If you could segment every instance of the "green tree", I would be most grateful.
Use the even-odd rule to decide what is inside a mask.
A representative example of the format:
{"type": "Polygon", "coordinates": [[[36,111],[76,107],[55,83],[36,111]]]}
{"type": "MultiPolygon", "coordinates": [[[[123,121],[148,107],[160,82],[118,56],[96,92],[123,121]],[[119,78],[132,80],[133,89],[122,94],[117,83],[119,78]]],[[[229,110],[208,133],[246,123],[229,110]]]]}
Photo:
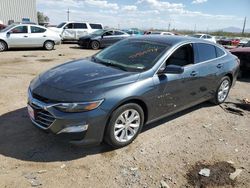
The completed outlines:
{"type": "Polygon", "coordinates": [[[48,16],[44,15],[43,13],[38,11],[37,14],[38,23],[41,24],[42,23],[46,23],[50,21],[48,20],[50,20],[48,16]]]}

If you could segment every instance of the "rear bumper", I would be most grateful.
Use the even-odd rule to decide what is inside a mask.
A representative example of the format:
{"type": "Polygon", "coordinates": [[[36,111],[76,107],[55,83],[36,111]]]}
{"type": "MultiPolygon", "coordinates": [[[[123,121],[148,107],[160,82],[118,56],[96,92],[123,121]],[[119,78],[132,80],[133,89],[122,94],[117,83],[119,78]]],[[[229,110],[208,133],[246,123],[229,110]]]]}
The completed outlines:
{"type": "Polygon", "coordinates": [[[107,119],[107,113],[103,110],[99,108],[91,111],[78,113],[67,113],[59,111],[53,107],[51,107],[47,104],[32,97],[31,93],[29,92],[28,104],[34,111],[34,118],[30,114],[30,118],[33,124],[40,129],[54,134],[55,136],[64,141],[79,145],[96,145],[101,143],[103,139],[103,136],[107,119]]]}

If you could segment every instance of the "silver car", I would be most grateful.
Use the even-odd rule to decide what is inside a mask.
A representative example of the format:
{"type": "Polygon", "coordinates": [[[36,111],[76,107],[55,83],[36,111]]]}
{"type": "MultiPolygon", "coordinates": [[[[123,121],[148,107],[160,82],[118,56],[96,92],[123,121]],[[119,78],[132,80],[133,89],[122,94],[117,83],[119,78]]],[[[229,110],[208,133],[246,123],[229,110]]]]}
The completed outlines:
{"type": "Polygon", "coordinates": [[[54,49],[54,45],[59,44],[61,43],[61,39],[60,35],[53,31],[47,28],[41,26],[28,24],[13,24],[0,31],[0,52],[4,51],[11,48],[27,48],[42,47],[46,49],[47,50],[52,50],[54,49]]]}

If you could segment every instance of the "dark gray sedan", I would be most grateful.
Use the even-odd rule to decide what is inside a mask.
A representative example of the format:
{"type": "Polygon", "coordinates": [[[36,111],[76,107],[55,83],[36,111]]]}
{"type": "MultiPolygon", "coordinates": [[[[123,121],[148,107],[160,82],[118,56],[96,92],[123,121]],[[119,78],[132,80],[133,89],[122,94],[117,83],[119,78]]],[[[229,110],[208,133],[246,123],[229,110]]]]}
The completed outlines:
{"type": "Polygon", "coordinates": [[[231,88],[235,83],[239,68],[239,59],[218,45],[199,39],[174,36],[150,36],[132,37],[121,41],[91,57],[63,64],[51,69],[35,78],[31,83],[29,87],[28,109],[31,120],[37,127],[65,137],[75,144],[97,144],[104,141],[115,147],[122,147],[131,143],[137,136],[144,125],[152,122],[208,100],[216,104],[224,103],[231,88]]]}
{"type": "Polygon", "coordinates": [[[89,35],[84,36],[79,39],[78,43],[81,47],[86,48],[91,48],[96,50],[100,48],[104,48],[109,46],[117,42],[130,36],[129,34],[119,30],[98,30],[89,35]]]}

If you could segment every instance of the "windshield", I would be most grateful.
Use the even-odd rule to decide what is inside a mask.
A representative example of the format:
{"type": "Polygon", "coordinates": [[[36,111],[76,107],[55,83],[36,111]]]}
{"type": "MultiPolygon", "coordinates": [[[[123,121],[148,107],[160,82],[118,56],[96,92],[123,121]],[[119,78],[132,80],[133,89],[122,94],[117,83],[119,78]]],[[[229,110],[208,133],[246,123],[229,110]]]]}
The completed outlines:
{"type": "Polygon", "coordinates": [[[67,22],[64,22],[60,24],[56,27],[58,28],[62,28],[66,23],[67,22]]]}
{"type": "Polygon", "coordinates": [[[199,38],[203,35],[191,35],[191,37],[199,38]]]}
{"type": "Polygon", "coordinates": [[[94,35],[101,35],[106,31],[101,29],[96,31],[90,34],[94,35]]]}
{"type": "Polygon", "coordinates": [[[94,55],[94,59],[97,62],[112,66],[115,66],[122,69],[126,71],[132,71],[141,72],[149,69],[154,66],[157,61],[162,55],[170,46],[164,43],[155,42],[142,40],[131,39],[127,39],[117,43],[114,45],[102,51],[95,56],[94,55]]]}
{"type": "Polygon", "coordinates": [[[6,27],[6,28],[0,31],[1,32],[5,32],[12,28],[16,26],[17,25],[13,24],[6,27]]]}

